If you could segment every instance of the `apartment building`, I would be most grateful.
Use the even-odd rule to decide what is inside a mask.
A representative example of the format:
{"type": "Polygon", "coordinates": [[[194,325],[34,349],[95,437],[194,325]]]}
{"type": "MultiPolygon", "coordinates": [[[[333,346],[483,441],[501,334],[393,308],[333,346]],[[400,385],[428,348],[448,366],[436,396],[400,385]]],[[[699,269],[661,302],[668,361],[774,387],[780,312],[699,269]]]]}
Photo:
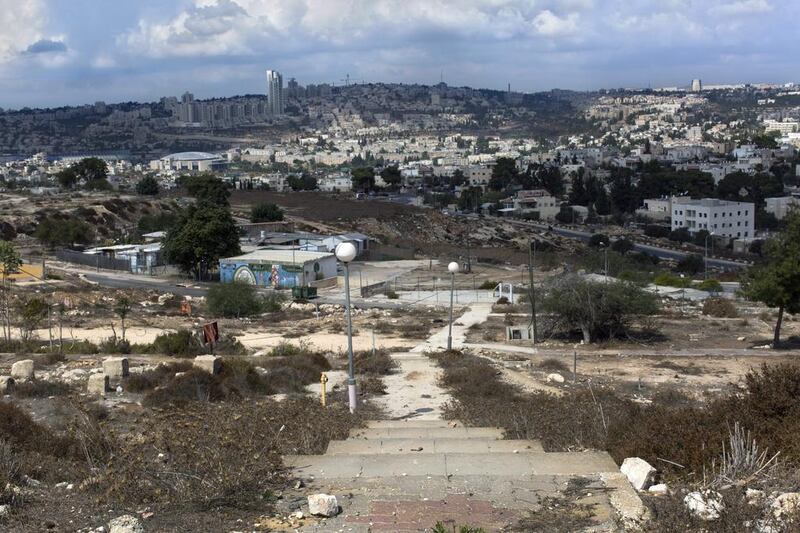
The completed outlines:
{"type": "Polygon", "coordinates": [[[686,227],[693,234],[703,229],[717,236],[735,238],[746,238],[753,237],[755,232],[754,224],[755,210],[755,205],[751,203],[726,201],[712,198],[697,199],[673,198],[671,204],[672,213],[671,224],[673,230],[686,227]]]}

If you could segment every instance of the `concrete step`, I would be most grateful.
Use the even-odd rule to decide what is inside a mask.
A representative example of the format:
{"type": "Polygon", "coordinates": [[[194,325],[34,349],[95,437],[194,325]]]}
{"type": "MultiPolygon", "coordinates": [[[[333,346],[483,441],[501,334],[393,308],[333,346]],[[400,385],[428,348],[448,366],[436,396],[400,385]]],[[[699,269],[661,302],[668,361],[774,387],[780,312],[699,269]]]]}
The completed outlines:
{"type": "Polygon", "coordinates": [[[287,456],[283,459],[287,466],[293,468],[296,474],[302,477],[313,477],[317,479],[340,478],[394,478],[398,476],[477,476],[500,477],[523,477],[545,475],[588,475],[618,471],[618,467],[606,452],[533,453],[440,453],[409,455],[343,455],[287,456]]]}
{"type": "Polygon", "coordinates": [[[376,420],[367,422],[367,428],[377,429],[390,428],[437,428],[460,427],[464,426],[460,421],[455,420],[425,419],[420,419],[408,418],[410,419],[388,420],[376,420]]]}
{"type": "Polygon", "coordinates": [[[416,454],[447,453],[521,453],[544,452],[540,442],[532,440],[498,440],[490,438],[442,438],[438,439],[351,439],[343,441],[330,441],[325,455],[350,455],[407,454],[412,456],[416,454]]]}
{"type": "Polygon", "coordinates": [[[458,427],[447,427],[417,428],[413,427],[385,428],[377,428],[355,429],[351,430],[349,436],[352,439],[428,439],[451,438],[488,438],[503,439],[503,430],[499,428],[482,428],[464,427],[460,426],[458,427]]]}

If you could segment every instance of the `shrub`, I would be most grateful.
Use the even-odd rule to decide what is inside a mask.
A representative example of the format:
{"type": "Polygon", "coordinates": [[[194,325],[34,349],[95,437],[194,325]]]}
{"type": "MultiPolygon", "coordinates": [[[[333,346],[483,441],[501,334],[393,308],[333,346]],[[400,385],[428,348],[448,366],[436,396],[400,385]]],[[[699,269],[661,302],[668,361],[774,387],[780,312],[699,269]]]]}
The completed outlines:
{"type": "Polygon", "coordinates": [[[501,296],[496,302],[497,305],[508,305],[509,303],[509,301],[507,297],[505,296],[501,296]]]}
{"type": "Polygon", "coordinates": [[[672,230],[669,234],[669,238],[670,240],[682,243],[691,242],[691,234],[687,228],[677,228],[679,229],[672,230]]]}
{"type": "Polygon", "coordinates": [[[209,310],[212,315],[216,316],[237,318],[250,316],[262,313],[264,308],[262,299],[259,295],[255,286],[244,283],[236,282],[231,284],[225,284],[215,285],[210,288],[207,295],[207,302],[209,310]]]}
{"type": "Polygon", "coordinates": [[[497,287],[498,283],[497,281],[491,280],[487,280],[482,283],[478,288],[478,289],[485,290],[493,290],[497,287]]]}
{"type": "Polygon", "coordinates": [[[321,407],[318,401],[308,398],[297,398],[279,402],[269,401],[224,403],[211,410],[201,405],[188,404],[179,412],[153,413],[148,420],[148,430],[137,440],[123,441],[99,479],[100,485],[109,502],[131,506],[160,504],[202,510],[223,508],[258,509],[260,513],[267,512],[271,505],[270,495],[285,489],[287,478],[280,458],[281,454],[322,454],[331,439],[345,439],[351,429],[363,425],[362,414],[349,414],[345,403],[333,403],[326,408],[321,407]]]}
{"type": "Polygon", "coordinates": [[[398,365],[386,350],[377,350],[374,354],[370,351],[362,351],[354,353],[354,365],[357,373],[377,376],[390,374],[398,365]]]}
{"type": "Polygon", "coordinates": [[[719,293],[723,291],[723,287],[719,281],[715,279],[706,279],[696,285],[697,289],[713,293],[719,293]]]}
{"type": "Polygon", "coordinates": [[[175,332],[164,333],[157,336],[151,346],[152,353],[181,357],[192,357],[201,351],[202,347],[199,340],[188,329],[180,329],[175,332]]]}
{"type": "Polygon", "coordinates": [[[265,222],[282,221],[284,218],[284,213],[276,204],[272,203],[263,202],[255,205],[251,208],[250,220],[254,223],[265,222]]]}
{"type": "Polygon", "coordinates": [[[52,396],[65,396],[72,392],[72,387],[65,383],[60,381],[50,381],[37,380],[33,381],[27,381],[16,383],[13,389],[13,396],[23,398],[44,398],[52,396]]]}
{"type": "Polygon", "coordinates": [[[691,280],[668,272],[662,272],[655,277],[653,281],[656,285],[680,288],[689,288],[691,285],[691,280]]]}
{"type": "Polygon", "coordinates": [[[703,257],[696,254],[690,254],[679,260],[675,268],[679,272],[683,272],[692,275],[696,274],[704,270],[705,264],[703,257]]]}
{"type": "Polygon", "coordinates": [[[670,236],[670,227],[661,225],[651,224],[645,225],[644,234],[647,236],[655,238],[666,238],[670,236]]]}
{"type": "Polygon", "coordinates": [[[137,183],[135,189],[138,195],[145,195],[154,196],[158,194],[160,189],[158,181],[154,177],[150,176],[145,176],[137,183]]]}
{"type": "Polygon", "coordinates": [[[542,361],[537,365],[541,370],[567,373],[571,373],[572,371],[566,363],[559,359],[553,358],[549,358],[542,361]]]}
{"type": "Polygon", "coordinates": [[[622,255],[624,255],[633,250],[634,244],[629,240],[625,238],[620,238],[613,242],[610,247],[614,251],[622,255]]]}
{"type": "Polygon", "coordinates": [[[709,298],[704,301],[702,312],[703,314],[718,318],[738,318],[738,312],[734,303],[727,299],[723,298],[709,298]]]}
{"type": "Polygon", "coordinates": [[[143,392],[154,389],[159,386],[163,385],[166,381],[173,378],[176,373],[190,371],[193,367],[192,363],[188,362],[179,362],[159,365],[154,369],[130,375],[124,379],[123,386],[125,390],[136,393],[143,392]]]}
{"type": "Polygon", "coordinates": [[[398,293],[392,290],[387,290],[385,294],[388,299],[398,299],[399,297],[398,293]]]}
{"type": "Polygon", "coordinates": [[[589,239],[588,244],[591,247],[598,247],[603,246],[605,247],[609,245],[610,240],[608,235],[598,233],[594,233],[589,239]]]}

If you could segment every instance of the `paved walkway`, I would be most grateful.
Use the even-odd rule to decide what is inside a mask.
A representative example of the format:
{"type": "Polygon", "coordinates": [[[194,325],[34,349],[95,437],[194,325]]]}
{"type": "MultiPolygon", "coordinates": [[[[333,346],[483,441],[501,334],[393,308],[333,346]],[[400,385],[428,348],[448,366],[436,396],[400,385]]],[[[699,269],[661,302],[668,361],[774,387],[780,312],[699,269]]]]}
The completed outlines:
{"type": "MultiPolygon", "coordinates": [[[[571,497],[571,501],[593,506],[594,522],[591,531],[614,531],[619,513],[632,519],[645,512],[642,503],[609,455],[605,452],[545,453],[537,440],[505,440],[502,428],[464,427],[460,422],[442,420],[441,405],[451,398],[438,384],[439,368],[424,352],[442,349],[446,346],[448,332],[446,326],[408,353],[391,354],[398,364],[397,372],[383,378],[388,393],[377,400],[390,420],[370,421],[365,428],[352,431],[346,440],[330,442],[325,454],[314,456],[286,456],[284,461],[305,484],[307,493],[325,492],[336,495],[343,512],[334,518],[306,524],[301,531],[384,532],[430,531],[439,521],[449,530],[463,526],[480,527],[487,531],[501,531],[540,508],[543,498],[561,496],[569,484],[579,478],[586,489],[580,494],[571,497]]],[[[476,304],[454,322],[453,347],[458,348],[464,345],[467,330],[471,325],[483,322],[491,311],[491,304],[476,304]]]]}
{"type": "MultiPolygon", "coordinates": [[[[455,350],[465,346],[467,331],[473,325],[485,322],[492,310],[493,303],[478,303],[471,305],[469,309],[462,315],[454,320],[452,331],[452,345],[455,350]]],[[[412,349],[412,352],[425,352],[441,350],[447,348],[447,341],[449,326],[445,325],[442,329],[435,333],[425,342],[412,349]]]]}

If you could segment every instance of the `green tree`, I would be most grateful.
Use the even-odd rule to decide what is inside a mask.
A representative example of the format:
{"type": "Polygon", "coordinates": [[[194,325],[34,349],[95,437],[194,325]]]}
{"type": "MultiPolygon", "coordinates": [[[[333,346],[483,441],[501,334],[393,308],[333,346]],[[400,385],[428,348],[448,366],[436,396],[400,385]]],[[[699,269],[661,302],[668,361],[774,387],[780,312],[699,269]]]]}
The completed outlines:
{"type": "Polygon", "coordinates": [[[22,340],[26,341],[30,339],[33,331],[37,329],[42,321],[47,316],[48,310],[48,304],[43,298],[37,297],[32,297],[19,301],[17,305],[17,310],[20,321],[20,329],[22,340]]]}
{"type": "Polygon", "coordinates": [[[608,235],[603,234],[599,233],[595,233],[589,238],[588,245],[591,247],[605,247],[609,245],[610,240],[608,235]]]}
{"type": "Polygon", "coordinates": [[[374,189],[375,185],[375,175],[373,167],[361,167],[352,169],[351,173],[353,189],[357,191],[368,191],[374,189]]]}
{"type": "Polygon", "coordinates": [[[388,187],[395,187],[400,184],[402,180],[402,176],[398,166],[396,165],[385,167],[380,173],[381,177],[388,187]]]}
{"type": "Polygon", "coordinates": [[[78,180],[78,176],[76,172],[71,168],[67,168],[60,171],[56,174],[56,178],[58,182],[61,187],[67,189],[71,189],[77,184],[78,180]]]}
{"type": "Polygon", "coordinates": [[[125,296],[117,298],[114,307],[114,311],[120,319],[121,323],[121,338],[124,343],[126,340],[126,319],[131,311],[131,303],[129,298],[125,296]]]}
{"type": "Polygon", "coordinates": [[[291,174],[287,179],[287,183],[293,191],[316,190],[318,185],[316,178],[304,173],[299,177],[291,174]]]}
{"type": "Polygon", "coordinates": [[[185,175],[178,178],[178,184],[186,190],[187,194],[199,201],[203,201],[220,206],[228,206],[231,193],[226,184],[216,176],[210,173],[203,173],[196,175],[185,175]]]}
{"type": "Polygon", "coordinates": [[[262,202],[253,206],[251,209],[250,219],[252,223],[282,221],[284,218],[284,213],[275,203],[262,202]]]}
{"type": "Polygon", "coordinates": [[[495,191],[501,191],[506,189],[519,181],[519,173],[516,166],[516,162],[513,158],[499,157],[492,169],[492,176],[489,182],[489,188],[495,191]]]}
{"type": "Polygon", "coordinates": [[[136,190],[137,194],[144,195],[154,196],[159,194],[160,190],[159,183],[154,177],[150,176],[144,176],[136,185],[136,190]]]}
{"type": "Polygon", "coordinates": [[[621,255],[624,255],[633,250],[634,244],[629,240],[625,238],[620,238],[615,241],[611,244],[610,248],[621,255]]]}
{"type": "Polygon", "coordinates": [[[2,312],[3,333],[5,341],[10,341],[11,335],[10,306],[9,308],[11,288],[7,278],[12,274],[18,272],[22,264],[21,256],[10,241],[0,240],[0,275],[2,278],[2,282],[0,298],[0,312],[2,312]]]}
{"type": "Polygon", "coordinates": [[[778,311],[773,338],[773,347],[780,345],[780,335],[784,312],[795,314],[800,312],[800,210],[792,209],[786,218],[786,229],[775,237],[768,240],[763,247],[764,261],[749,268],[742,280],[742,292],[748,299],[761,302],[770,307],[776,307],[778,311]]]}
{"type": "Polygon", "coordinates": [[[681,272],[692,275],[694,275],[704,270],[705,263],[703,256],[696,254],[689,254],[680,259],[676,265],[675,270],[681,272]]]}
{"type": "Polygon", "coordinates": [[[72,246],[76,244],[89,244],[94,241],[95,235],[93,228],[87,223],[72,216],[65,218],[57,218],[53,216],[48,216],[38,223],[34,232],[34,237],[42,243],[51,248],[58,246],[72,246]]]}
{"type": "Polygon", "coordinates": [[[167,233],[162,245],[163,252],[168,261],[180,267],[183,271],[191,274],[198,279],[204,279],[209,271],[217,265],[220,258],[232,256],[241,253],[239,242],[239,229],[228,209],[207,201],[202,201],[189,206],[181,211],[175,224],[167,233]]]}
{"type": "Polygon", "coordinates": [[[624,332],[636,317],[655,314],[658,310],[658,304],[656,296],[630,283],[624,282],[595,282],[576,275],[568,275],[553,280],[546,288],[542,305],[544,312],[552,314],[561,328],[568,332],[576,330],[581,331],[584,341],[588,343],[599,337],[614,338],[624,332]]]}

